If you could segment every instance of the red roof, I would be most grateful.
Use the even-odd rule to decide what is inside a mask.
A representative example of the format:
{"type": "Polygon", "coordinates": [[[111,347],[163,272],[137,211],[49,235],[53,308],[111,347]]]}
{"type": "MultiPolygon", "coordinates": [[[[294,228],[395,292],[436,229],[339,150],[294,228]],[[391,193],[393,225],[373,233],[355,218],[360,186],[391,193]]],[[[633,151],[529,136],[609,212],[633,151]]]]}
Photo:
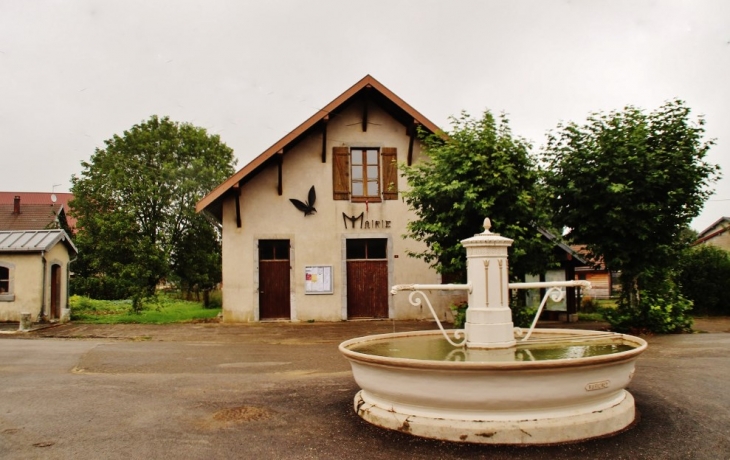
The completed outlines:
{"type": "Polygon", "coordinates": [[[0,196],[0,229],[7,230],[37,230],[49,228],[49,224],[53,223],[58,212],[63,208],[69,228],[74,229],[77,221],[69,215],[69,203],[74,197],[73,193],[63,192],[17,192],[1,191],[0,196]],[[15,197],[20,197],[21,215],[12,215],[15,197]],[[26,228],[22,225],[31,225],[26,228]],[[56,199],[54,204],[52,196],[56,199]]]}

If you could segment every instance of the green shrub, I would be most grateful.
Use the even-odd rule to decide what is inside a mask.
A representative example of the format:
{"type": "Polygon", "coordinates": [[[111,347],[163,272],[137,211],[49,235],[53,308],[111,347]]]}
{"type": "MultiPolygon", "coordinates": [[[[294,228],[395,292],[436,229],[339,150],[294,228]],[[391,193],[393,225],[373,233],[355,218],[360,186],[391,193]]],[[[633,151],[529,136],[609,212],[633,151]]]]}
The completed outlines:
{"type": "Polygon", "coordinates": [[[461,329],[465,327],[466,317],[466,310],[468,309],[468,305],[465,301],[457,305],[451,305],[450,308],[453,314],[454,320],[453,328],[457,329],[461,329]]]}
{"type": "Polygon", "coordinates": [[[593,298],[589,296],[583,296],[581,300],[581,311],[587,313],[591,313],[595,312],[599,309],[599,305],[597,301],[593,298]]]}
{"type": "Polygon", "coordinates": [[[210,291],[208,299],[208,304],[205,308],[216,309],[222,309],[222,292],[218,290],[210,291]]]}
{"type": "Polygon", "coordinates": [[[686,250],[681,259],[678,280],[682,294],[694,303],[694,314],[703,315],[730,315],[730,253],[715,247],[703,245],[686,250]]]}
{"type": "Polygon", "coordinates": [[[612,329],[618,332],[625,332],[637,334],[648,333],[676,333],[691,332],[693,320],[689,313],[692,308],[692,302],[687,299],[677,292],[677,288],[667,283],[664,289],[659,292],[644,291],[640,293],[640,299],[638,308],[633,308],[625,302],[621,301],[616,309],[606,308],[601,310],[602,315],[611,325],[612,329]]]}

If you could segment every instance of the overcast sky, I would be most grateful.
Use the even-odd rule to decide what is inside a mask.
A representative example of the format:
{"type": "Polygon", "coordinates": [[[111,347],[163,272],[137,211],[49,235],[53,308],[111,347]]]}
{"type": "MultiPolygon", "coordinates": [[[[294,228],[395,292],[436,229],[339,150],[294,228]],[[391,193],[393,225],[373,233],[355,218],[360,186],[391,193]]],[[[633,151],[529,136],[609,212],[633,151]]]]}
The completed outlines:
{"type": "Polygon", "coordinates": [[[81,164],[106,140],[155,114],[204,127],[234,149],[240,168],[368,73],[438,125],[448,129],[448,117],[464,110],[477,117],[485,109],[509,114],[513,132],[532,141],[536,151],[544,144],[546,132],[562,121],[583,121],[590,112],[620,109],[629,104],[653,111],[668,99],[679,98],[707,121],[707,138],[717,138],[708,160],[721,166],[725,175],[693,227],[700,231],[730,211],[730,2],[726,0],[531,1],[329,0],[287,1],[195,0],[54,1],[0,0],[0,191],[69,191],[71,174],[80,174],[81,164]]]}

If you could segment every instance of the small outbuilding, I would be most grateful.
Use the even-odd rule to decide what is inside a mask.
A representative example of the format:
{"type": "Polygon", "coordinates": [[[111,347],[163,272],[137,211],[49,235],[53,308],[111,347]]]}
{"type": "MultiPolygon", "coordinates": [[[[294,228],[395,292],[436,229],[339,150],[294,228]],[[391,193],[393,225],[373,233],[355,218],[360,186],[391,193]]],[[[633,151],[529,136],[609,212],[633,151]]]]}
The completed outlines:
{"type": "Polygon", "coordinates": [[[65,231],[61,229],[33,230],[0,231],[0,322],[20,322],[22,313],[30,313],[32,322],[43,321],[68,321],[70,317],[68,293],[70,266],[77,256],[77,250],[65,231]]]}

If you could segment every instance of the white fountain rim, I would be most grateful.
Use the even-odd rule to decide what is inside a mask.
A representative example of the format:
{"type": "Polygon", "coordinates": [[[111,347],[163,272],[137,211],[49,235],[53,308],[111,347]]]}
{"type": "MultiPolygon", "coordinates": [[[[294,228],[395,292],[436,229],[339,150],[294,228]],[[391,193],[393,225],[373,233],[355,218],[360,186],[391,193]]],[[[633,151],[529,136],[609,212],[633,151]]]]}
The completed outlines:
{"type": "Polygon", "coordinates": [[[606,355],[578,358],[537,361],[493,362],[479,362],[424,360],[420,359],[377,356],[350,350],[350,346],[367,342],[397,338],[427,336],[441,336],[440,331],[414,331],[372,335],[350,339],[341,343],[339,349],[343,356],[349,360],[390,367],[458,371],[480,370],[509,371],[535,369],[543,369],[585,367],[615,362],[635,360],[648,346],[646,341],[638,337],[619,333],[607,333],[599,331],[594,331],[563,329],[535,329],[535,333],[538,338],[545,335],[559,337],[563,342],[566,338],[587,339],[593,337],[624,342],[636,345],[633,349],[606,355]]]}

